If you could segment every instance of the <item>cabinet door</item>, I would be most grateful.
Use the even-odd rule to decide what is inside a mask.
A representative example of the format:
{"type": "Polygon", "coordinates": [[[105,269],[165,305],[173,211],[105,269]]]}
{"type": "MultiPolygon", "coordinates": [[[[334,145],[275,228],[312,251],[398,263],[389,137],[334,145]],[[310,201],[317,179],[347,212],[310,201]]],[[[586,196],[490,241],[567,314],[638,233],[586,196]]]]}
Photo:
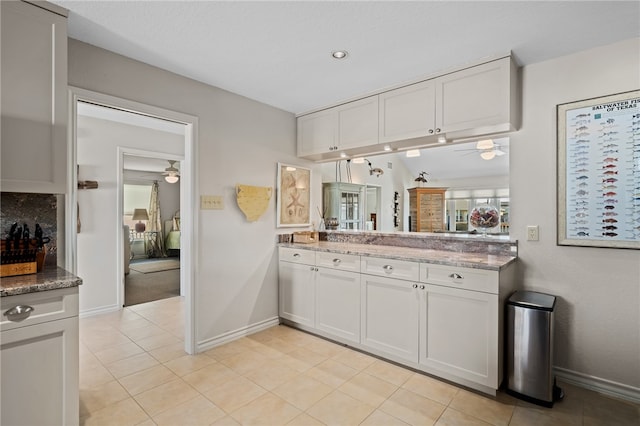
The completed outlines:
{"type": "Polygon", "coordinates": [[[67,50],[66,18],[28,3],[2,1],[1,6],[1,57],[2,69],[0,85],[1,89],[1,191],[20,192],[65,193],[67,172],[67,50]]]}
{"type": "Polygon", "coordinates": [[[379,142],[384,143],[420,137],[428,136],[434,133],[435,125],[435,85],[433,80],[426,81],[383,93],[379,95],[379,142]]]}
{"type": "Polygon", "coordinates": [[[79,420],[78,369],[78,317],[73,317],[5,331],[1,332],[0,358],[2,375],[1,386],[1,425],[77,425],[79,420]]]}
{"type": "Polygon", "coordinates": [[[360,273],[335,270],[324,268],[318,268],[316,275],[316,328],[330,334],[352,342],[360,343],[360,273]]]}
{"type": "Polygon", "coordinates": [[[302,157],[337,150],[336,131],[336,113],[332,108],[307,115],[298,118],[297,123],[297,153],[298,157],[302,157]]]}
{"type": "Polygon", "coordinates": [[[421,295],[420,310],[420,364],[437,371],[445,372],[467,380],[497,389],[498,385],[498,365],[499,361],[498,346],[498,295],[431,285],[425,285],[426,291],[421,295]]]}
{"type": "Polygon", "coordinates": [[[315,326],[315,266],[279,261],[279,286],[280,296],[279,311],[280,317],[290,320],[297,323],[311,327],[315,326]]]}
{"type": "Polygon", "coordinates": [[[361,299],[362,319],[361,344],[370,348],[381,355],[416,363],[418,359],[418,338],[419,310],[418,291],[412,282],[369,275],[361,275],[361,299]]]}
{"type": "Polygon", "coordinates": [[[338,124],[338,146],[339,150],[374,145],[378,144],[378,96],[376,95],[336,107],[338,124]]]}
{"type": "Polygon", "coordinates": [[[485,126],[491,126],[510,122],[510,58],[505,58],[500,60],[491,62],[449,74],[435,79],[436,85],[436,127],[440,128],[442,132],[452,132],[471,129],[479,129],[485,126]]]}

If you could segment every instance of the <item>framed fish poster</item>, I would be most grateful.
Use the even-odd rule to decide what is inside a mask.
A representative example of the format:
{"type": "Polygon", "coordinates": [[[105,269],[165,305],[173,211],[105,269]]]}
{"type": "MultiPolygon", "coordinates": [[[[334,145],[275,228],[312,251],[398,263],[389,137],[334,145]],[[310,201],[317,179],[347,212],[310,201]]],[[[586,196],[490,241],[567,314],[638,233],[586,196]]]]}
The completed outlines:
{"type": "Polygon", "coordinates": [[[277,184],[277,227],[299,227],[310,226],[310,207],[311,199],[310,194],[311,174],[311,170],[303,167],[288,164],[278,163],[277,184]]]}
{"type": "Polygon", "coordinates": [[[557,245],[564,245],[640,249],[640,90],[557,105],[557,118],[558,234],[557,245]]]}

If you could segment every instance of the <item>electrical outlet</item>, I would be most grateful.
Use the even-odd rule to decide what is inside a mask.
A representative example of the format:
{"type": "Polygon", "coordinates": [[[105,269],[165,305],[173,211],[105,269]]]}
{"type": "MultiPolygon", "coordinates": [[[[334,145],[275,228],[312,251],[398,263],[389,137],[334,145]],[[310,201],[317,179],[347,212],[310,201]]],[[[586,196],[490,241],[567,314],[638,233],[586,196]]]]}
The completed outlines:
{"type": "Polygon", "coordinates": [[[539,239],[539,229],[538,225],[533,225],[535,226],[527,226],[527,240],[530,241],[538,241],[539,239]]]}
{"type": "Polygon", "coordinates": [[[201,195],[201,201],[200,208],[203,210],[220,210],[224,209],[223,199],[222,196],[206,195],[201,195]]]}

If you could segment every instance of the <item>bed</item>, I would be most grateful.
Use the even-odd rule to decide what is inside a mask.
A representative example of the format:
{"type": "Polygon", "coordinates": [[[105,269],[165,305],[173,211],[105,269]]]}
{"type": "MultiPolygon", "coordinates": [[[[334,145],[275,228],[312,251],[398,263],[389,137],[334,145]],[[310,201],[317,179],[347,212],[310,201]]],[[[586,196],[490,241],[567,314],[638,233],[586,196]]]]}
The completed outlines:
{"type": "Polygon", "coordinates": [[[180,240],[181,236],[180,225],[180,221],[179,210],[174,216],[172,220],[167,220],[164,227],[165,231],[165,248],[170,256],[172,251],[180,250],[180,240]]]}

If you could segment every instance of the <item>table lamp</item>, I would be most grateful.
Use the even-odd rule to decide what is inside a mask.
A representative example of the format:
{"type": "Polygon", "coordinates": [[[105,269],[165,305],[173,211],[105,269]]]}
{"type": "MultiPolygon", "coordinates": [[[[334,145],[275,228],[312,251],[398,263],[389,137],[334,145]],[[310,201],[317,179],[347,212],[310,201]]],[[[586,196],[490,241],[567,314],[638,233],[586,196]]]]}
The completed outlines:
{"type": "Polygon", "coordinates": [[[142,223],[142,220],[148,221],[149,217],[146,209],[139,209],[135,208],[134,211],[133,215],[132,220],[138,220],[138,223],[135,224],[135,231],[139,233],[145,231],[146,227],[144,223],[142,223]]]}

